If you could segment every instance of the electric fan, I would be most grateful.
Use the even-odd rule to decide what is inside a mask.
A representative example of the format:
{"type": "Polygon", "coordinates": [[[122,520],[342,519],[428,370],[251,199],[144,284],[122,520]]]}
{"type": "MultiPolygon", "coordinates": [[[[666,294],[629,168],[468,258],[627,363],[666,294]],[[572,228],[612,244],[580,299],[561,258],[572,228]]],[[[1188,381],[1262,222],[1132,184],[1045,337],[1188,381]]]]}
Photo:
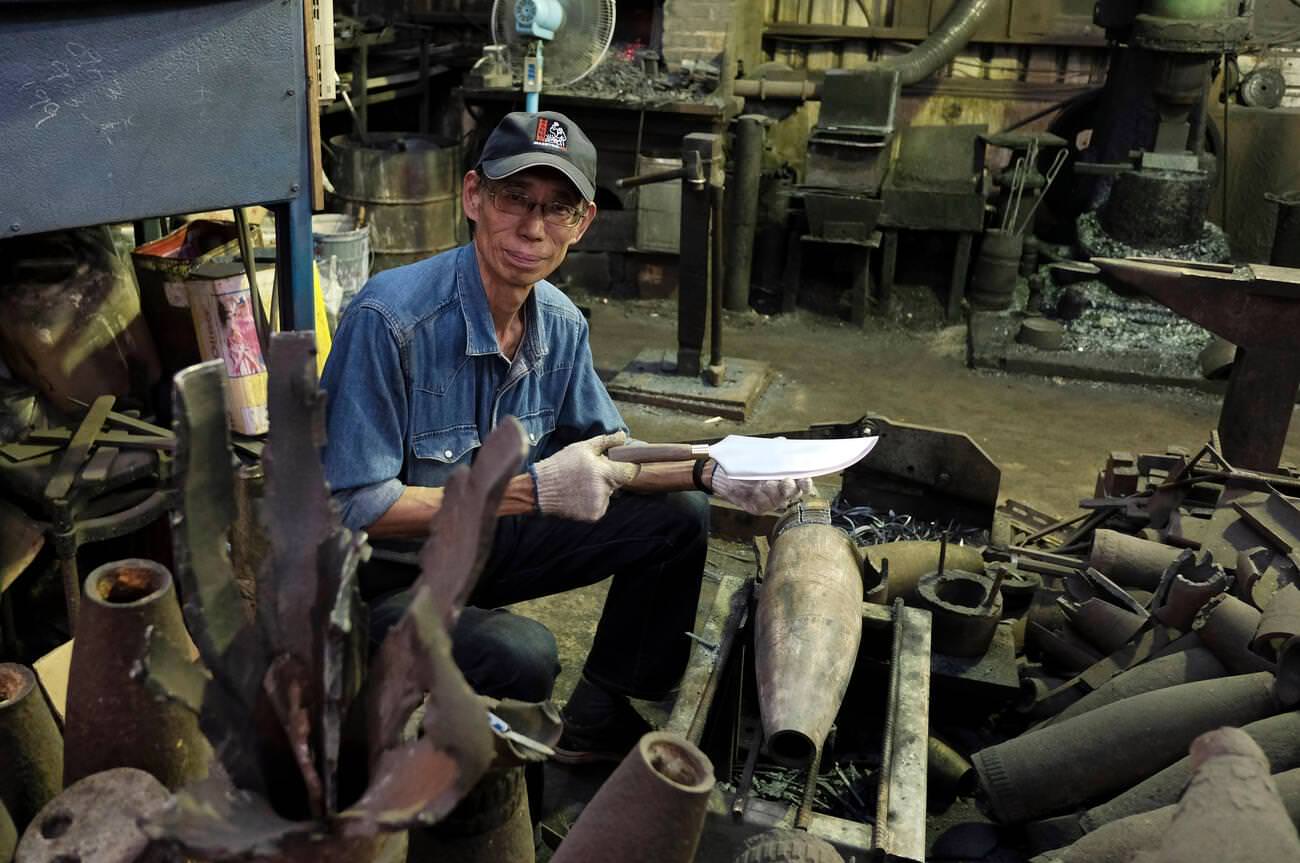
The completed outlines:
{"type": "Polygon", "coordinates": [[[615,16],[615,0],[495,0],[491,17],[493,42],[503,47],[511,67],[523,81],[527,111],[534,112],[539,109],[543,72],[543,43],[545,58],[545,75],[548,86],[564,86],[582,79],[601,61],[607,50],[614,30],[615,16]]]}

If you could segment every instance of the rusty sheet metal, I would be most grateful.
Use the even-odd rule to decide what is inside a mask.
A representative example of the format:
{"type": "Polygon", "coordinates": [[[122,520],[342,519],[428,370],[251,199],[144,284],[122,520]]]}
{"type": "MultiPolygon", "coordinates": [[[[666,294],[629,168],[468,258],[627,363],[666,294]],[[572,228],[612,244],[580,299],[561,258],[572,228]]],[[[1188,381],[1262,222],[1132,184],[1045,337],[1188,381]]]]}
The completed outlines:
{"type": "Polygon", "coordinates": [[[494,747],[481,702],[473,695],[451,658],[447,624],[454,620],[484,566],[494,530],[497,508],[509,479],[517,473],[528,447],[522,425],[508,417],[490,434],[471,469],[457,469],[446,486],[443,503],[431,523],[430,536],[421,553],[422,569],[411,605],[392,630],[371,663],[366,708],[372,785],[359,802],[342,817],[359,820],[363,828],[399,829],[432,822],[449,812],[490,766],[494,747]],[[426,693],[430,693],[419,741],[404,743],[401,730],[426,693]]]}
{"type": "MultiPolygon", "coordinates": [[[[313,342],[300,334],[276,334],[271,341],[272,439],[268,447],[273,555],[260,577],[257,624],[246,624],[222,542],[233,517],[231,460],[219,366],[193,367],[177,377],[179,475],[185,512],[176,519],[179,564],[193,588],[196,637],[214,675],[210,683],[182,668],[173,655],[151,649],[142,666],[152,686],[197,709],[230,775],[194,784],[177,795],[175,805],[149,824],[150,835],[192,856],[219,861],[267,855],[286,860],[350,860],[374,846],[376,834],[432,823],[451,811],[491,765],[496,751],[484,701],[472,692],[451,658],[449,629],[488,556],[501,496],[523,461],[527,445],[522,425],[510,418],[489,437],[473,466],[455,473],[432,525],[413,602],[373,658],[364,707],[369,742],[358,740],[357,752],[370,754],[370,783],[352,808],[337,812],[337,776],[365,769],[359,764],[339,766],[343,720],[361,688],[365,627],[356,586],[356,565],[367,552],[363,536],[343,529],[328,494],[319,460],[324,398],[317,383],[313,342]],[[423,703],[422,733],[414,740],[403,739],[402,730],[423,703]],[[300,822],[279,815],[286,807],[304,813],[300,822]]],[[[549,739],[545,718],[515,711],[515,719],[549,739]]],[[[515,730],[512,743],[544,749],[547,744],[515,730]]]]}
{"type": "Polygon", "coordinates": [[[967,435],[947,430],[897,422],[878,415],[869,415],[858,425],[860,433],[877,433],[881,439],[866,459],[844,472],[843,496],[851,504],[904,511],[925,519],[955,519],[964,524],[986,528],[991,526],[1000,486],[1001,470],[984,450],[967,435]]]}
{"type": "Polygon", "coordinates": [[[931,670],[931,615],[925,610],[907,608],[899,598],[893,604],[894,632],[890,679],[873,845],[884,852],[886,860],[925,861],[926,839],[927,768],[929,732],[929,686],[931,670]]]}
{"type": "Polygon", "coordinates": [[[272,671],[263,680],[263,690],[282,722],[307,789],[311,811],[319,817],[335,809],[337,798],[335,776],[343,717],[359,687],[359,673],[343,678],[350,664],[345,657],[360,650],[360,632],[355,626],[330,627],[329,622],[340,601],[352,605],[361,539],[342,526],[325,478],[320,452],[325,442],[325,394],[319,389],[315,340],[310,332],[278,333],[270,345],[268,394],[271,428],[263,460],[266,479],[263,514],[272,549],[257,578],[256,620],[271,656],[272,671]]]}
{"type": "Polygon", "coordinates": [[[1277,493],[1256,492],[1232,501],[1231,507],[1272,543],[1286,553],[1293,564],[1300,566],[1300,509],[1290,500],[1277,493]]]}
{"type": "Polygon", "coordinates": [[[116,399],[113,395],[105,395],[97,398],[75,431],[55,471],[45,489],[45,498],[52,501],[66,498],[72,489],[79,471],[89,456],[90,451],[108,416],[116,399]]]}
{"type": "Polygon", "coordinates": [[[174,378],[173,406],[177,444],[174,476],[179,500],[172,517],[175,575],[184,599],[183,610],[188,629],[213,680],[204,693],[200,725],[234,784],[243,789],[262,789],[265,781],[247,721],[256,706],[267,662],[254,628],[248,625],[227,552],[226,539],[234,518],[233,467],[226,407],[225,370],[220,359],[185,368],[174,378]]]}
{"type": "Polygon", "coordinates": [[[141,826],[152,839],[165,845],[185,849],[186,853],[202,860],[219,860],[276,855],[283,844],[296,837],[304,837],[321,830],[315,822],[295,822],[279,816],[262,796],[234,786],[223,776],[215,773],[174,796],[169,806],[141,826]]]}
{"type": "MultiPolygon", "coordinates": [[[[427,586],[419,585],[406,613],[386,638],[370,667],[375,687],[366,707],[371,735],[371,782],[363,797],[340,818],[354,823],[345,828],[349,833],[372,832],[378,829],[402,829],[435,822],[448,813],[488,770],[494,757],[494,746],[482,703],[469,687],[452,660],[450,639],[441,623],[438,604],[427,586]],[[403,742],[400,731],[423,700],[428,695],[421,736],[412,742],[403,742]]],[[[456,502],[445,498],[443,510],[456,502]]]]}
{"type": "MultiPolygon", "coordinates": [[[[319,455],[324,442],[324,395],[317,386],[315,341],[312,333],[281,333],[270,345],[268,395],[271,430],[263,461],[266,476],[264,516],[273,553],[264,563],[259,579],[257,618],[266,642],[313,665],[321,653],[322,629],[310,625],[335,597],[337,573],[321,573],[318,565],[319,547],[338,528],[319,455]]],[[[308,695],[313,703],[319,703],[319,692],[313,691],[308,695]]]]}
{"type": "Polygon", "coordinates": [[[455,471],[446,485],[444,500],[454,500],[458,505],[441,507],[431,523],[430,536],[421,551],[421,574],[417,583],[427,587],[440,612],[440,619],[450,629],[478,579],[489,556],[497,522],[497,507],[507,484],[520,468],[528,448],[527,436],[516,419],[507,416],[489,436],[476,457],[473,471],[455,471]]]}

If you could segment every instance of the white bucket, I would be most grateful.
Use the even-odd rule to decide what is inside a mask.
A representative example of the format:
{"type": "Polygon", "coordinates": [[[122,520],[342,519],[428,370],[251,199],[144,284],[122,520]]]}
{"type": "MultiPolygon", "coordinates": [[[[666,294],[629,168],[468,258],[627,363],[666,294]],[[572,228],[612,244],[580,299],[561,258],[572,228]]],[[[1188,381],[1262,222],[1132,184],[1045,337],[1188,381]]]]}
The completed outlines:
{"type": "Polygon", "coordinates": [[[319,269],[323,299],[332,330],[341,314],[352,298],[362,287],[369,277],[371,260],[369,241],[369,226],[357,227],[354,216],[338,214],[320,214],[312,216],[313,253],[319,269]]]}

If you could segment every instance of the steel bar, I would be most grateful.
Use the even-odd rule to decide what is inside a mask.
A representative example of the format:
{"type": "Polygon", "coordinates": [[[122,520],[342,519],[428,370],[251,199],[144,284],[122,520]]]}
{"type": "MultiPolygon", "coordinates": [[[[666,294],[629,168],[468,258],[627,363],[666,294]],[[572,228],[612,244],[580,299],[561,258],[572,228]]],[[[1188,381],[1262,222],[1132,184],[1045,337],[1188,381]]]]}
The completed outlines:
{"type": "MultiPolygon", "coordinates": [[[[134,434],[127,432],[101,431],[93,435],[91,444],[106,445],[122,448],[169,451],[175,448],[176,442],[173,437],[134,434]]],[[[26,442],[36,444],[48,443],[53,444],[65,443],[74,440],[77,432],[66,429],[43,429],[30,432],[26,438],[26,442]]]]}
{"type": "Polygon", "coordinates": [[[115,401],[115,396],[105,395],[97,398],[76,430],[71,436],[58,467],[45,488],[44,495],[48,500],[54,501],[66,498],[74,485],[78,472],[88,457],[90,449],[95,443],[115,401]]]}
{"type": "Polygon", "coordinates": [[[737,119],[733,163],[733,190],[728,231],[729,264],[724,299],[725,308],[732,311],[748,310],[754,240],[757,217],[766,117],[746,113],[737,119]]]}
{"type": "Polygon", "coordinates": [[[932,617],[928,611],[905,607],[900,597],[893,606],[894,630],[890,680],[880,775],[874,845],[890,860],[924,861],[926,849],[926,810],[932,617]]]}
{"type": "Polygon", "coordinates": [[[247,213],[243,207],[236,207],[233,212],[237,228],[240,253],[250,291],[256,331],[260,348],[263,356],[269,356],[269,326],[266,311],[263,306],[257,278],[256,265],[247,213]]]}
{"type": "Polygon", "coordinates": [[[683,138],[683,163],[687,165],[697,163],[704,167],[709,181],[702,184],[689,177],[682,181],[681,218],[679,252],[678,332],[677,375],[697,377],[702,371],[701,362],[709,304],[709,270],[710,248],[708,227],[711,207],[710,185],[714,185],[711,178],[721,172],[721,139],[716,134],[692,133],[683,138]]]}
{"type": "MultiPolygon", "coordinates": [[[[724,187],[715,185],[711,190],[711,228],[710,319],[710,371],[720,376],[723,363],[723,314],[726,270],[725,255],[724,208],[724,187]]],[[[722,381],[716,380],[715,385],[722,381]]]]}

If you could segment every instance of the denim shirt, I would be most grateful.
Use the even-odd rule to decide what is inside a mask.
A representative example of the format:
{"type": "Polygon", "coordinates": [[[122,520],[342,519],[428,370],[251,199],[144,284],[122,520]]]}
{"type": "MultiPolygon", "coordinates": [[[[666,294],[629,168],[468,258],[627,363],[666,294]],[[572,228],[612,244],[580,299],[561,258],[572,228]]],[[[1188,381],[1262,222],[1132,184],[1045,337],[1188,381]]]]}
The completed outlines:
{"type": "Polygon", "coordinates": [[[525,304],[525,332],[512,363],[500,352],[473,244],[373,276],[350,304],[341,320],[320,382],[327,393],[327,441],[324,452],[325,474],[347,527],[363,530],[385,513],[408,485],[443,487],[455,466],[471,463],[482,442],[504,416],[518,417],[531,444],[526,464],[545,457],[572,442],[627,428],[593,367],[586,320],[567,297],[547,281],[537,282],[525,304]]]}

